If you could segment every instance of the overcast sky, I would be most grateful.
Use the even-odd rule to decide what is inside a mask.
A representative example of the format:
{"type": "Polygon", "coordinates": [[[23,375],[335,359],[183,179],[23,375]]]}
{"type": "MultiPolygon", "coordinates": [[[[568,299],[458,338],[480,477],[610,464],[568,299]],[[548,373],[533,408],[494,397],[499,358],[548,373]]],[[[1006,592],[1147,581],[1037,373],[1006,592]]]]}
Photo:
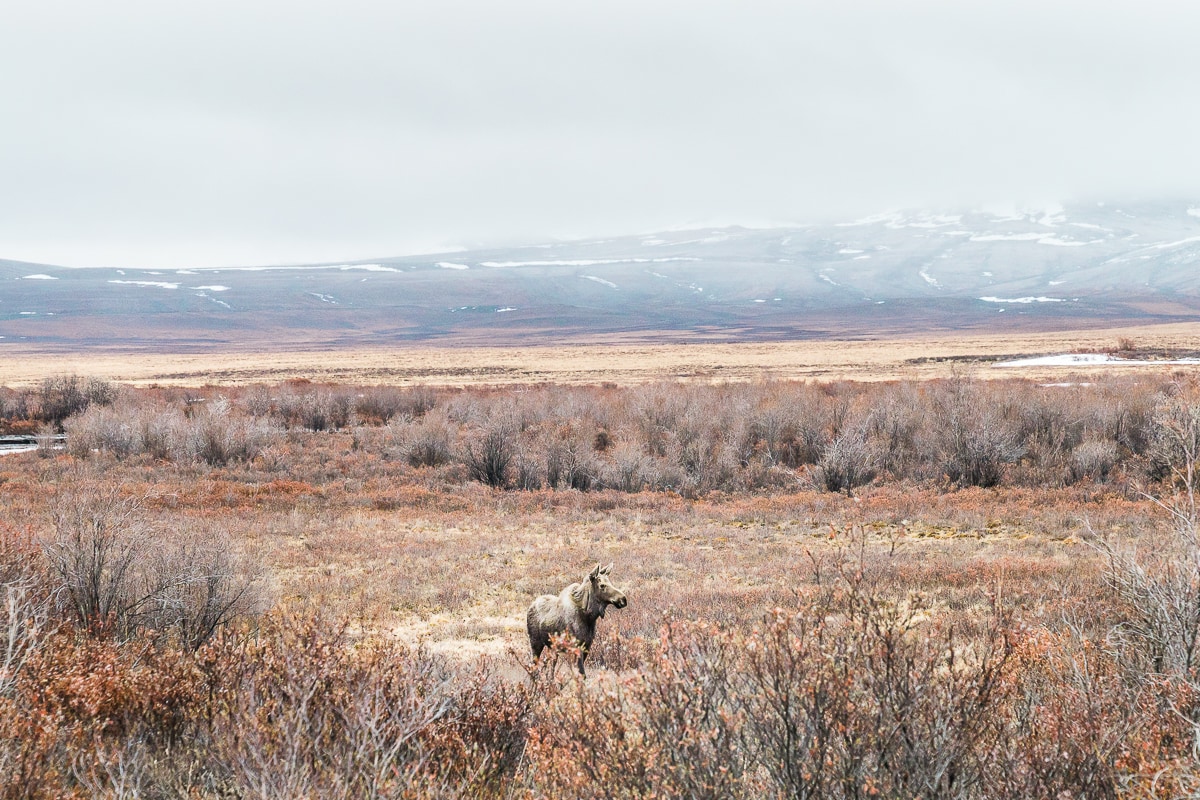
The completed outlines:
{"type": "Polygon", "coordinates": [[[32,0],[6,3],[0,18],[0,258],[74,265],[185,267],[370,258],[477,245],[649,231],[692,224],[793,222],[859,216],[895,207],[1041,203],[1058,199],[1200,194],[1200,9],[1183,2],[762,1],[648,0],[383,0],[379,2],[32,0]]]}

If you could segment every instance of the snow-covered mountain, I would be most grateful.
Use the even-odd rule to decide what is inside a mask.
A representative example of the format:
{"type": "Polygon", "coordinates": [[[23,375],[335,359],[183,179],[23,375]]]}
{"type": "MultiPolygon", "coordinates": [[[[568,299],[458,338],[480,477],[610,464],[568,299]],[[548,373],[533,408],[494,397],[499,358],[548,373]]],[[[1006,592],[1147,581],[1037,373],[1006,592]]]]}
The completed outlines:
{"type": "Polygon", "coordinates": [[[180,346],[269,340],[286,344],[379,343],[401,340],[553,341],[598,335],[606,337],[760,339],[831,335],[880,335],[929,329],[976,329],[1017,324],[1053,327],[1200,319],[1200,203],[1102,203],[1022,210],[992,210],[957,213],[896,212],[840,223],[757,229],[715,228],[335,264],[200,270],[71,269],[0,261],[0,340],[63,345],[169,343],[180,346]]]}

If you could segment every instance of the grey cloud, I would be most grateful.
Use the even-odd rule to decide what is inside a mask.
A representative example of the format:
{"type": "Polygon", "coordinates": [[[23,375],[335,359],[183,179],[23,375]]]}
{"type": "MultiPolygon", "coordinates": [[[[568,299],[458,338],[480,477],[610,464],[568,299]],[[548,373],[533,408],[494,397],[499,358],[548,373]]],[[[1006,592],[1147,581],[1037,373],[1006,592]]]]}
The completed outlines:
{"type": "Polygon", "coordinates": [[[197,4],[47,0],[8,11],[0,54],[0,96],[7,118],[0,135],[0,257],[86,264],[205,264],[382,256],[452,244],[639,231],[694,222],[784,221],[870,213],[890,206],[1030,202],[1079,196],[1179,194],[1200,185],[1200,161],[1195,156],[1200,110],[1193,99],[1200,54],[1190,41],[1200,14],[1176,4],[995,3],[547,2],[209,2],[197,4]]]}

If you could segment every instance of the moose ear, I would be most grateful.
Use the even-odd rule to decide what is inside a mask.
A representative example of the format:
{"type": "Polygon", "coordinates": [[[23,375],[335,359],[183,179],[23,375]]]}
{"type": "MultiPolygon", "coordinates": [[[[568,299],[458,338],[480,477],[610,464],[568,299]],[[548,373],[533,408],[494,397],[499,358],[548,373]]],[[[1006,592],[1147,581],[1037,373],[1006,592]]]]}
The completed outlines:
{"type": "Polygon", "coordinates": [[[591,571],[587,577],[592,580],[596,579],[601,572],[601,565],[597,564],[591,571]]]}
{"type": "Polygon", "coordinates": [[[610,564],[606,566],[599,570],[600,574],[606,574],[604,575],[610,574],[614,563],[610,563],[610,564]]]}

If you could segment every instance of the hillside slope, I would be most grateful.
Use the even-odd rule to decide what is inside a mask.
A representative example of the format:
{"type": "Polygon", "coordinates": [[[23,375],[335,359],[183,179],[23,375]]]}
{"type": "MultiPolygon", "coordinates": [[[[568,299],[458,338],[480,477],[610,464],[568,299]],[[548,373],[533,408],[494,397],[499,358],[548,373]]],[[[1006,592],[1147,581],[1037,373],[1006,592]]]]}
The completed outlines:
{"type": "Polygon", "coordinates": [[[1200,203],[1082,205],[1029,211],[960,213],[898,212],[846,223],[763,229],[718,228],[335,264],[188,270],[95,268],[73,269],[0,260],[0,340],[48,347],[199,348],[276,342],[280,347],[431,341],[506,343],[609,339],[767,340],[854,335],[879,336],[925,330],[1043,329],[1194,320],[1200,312],[1200,203]]]}

